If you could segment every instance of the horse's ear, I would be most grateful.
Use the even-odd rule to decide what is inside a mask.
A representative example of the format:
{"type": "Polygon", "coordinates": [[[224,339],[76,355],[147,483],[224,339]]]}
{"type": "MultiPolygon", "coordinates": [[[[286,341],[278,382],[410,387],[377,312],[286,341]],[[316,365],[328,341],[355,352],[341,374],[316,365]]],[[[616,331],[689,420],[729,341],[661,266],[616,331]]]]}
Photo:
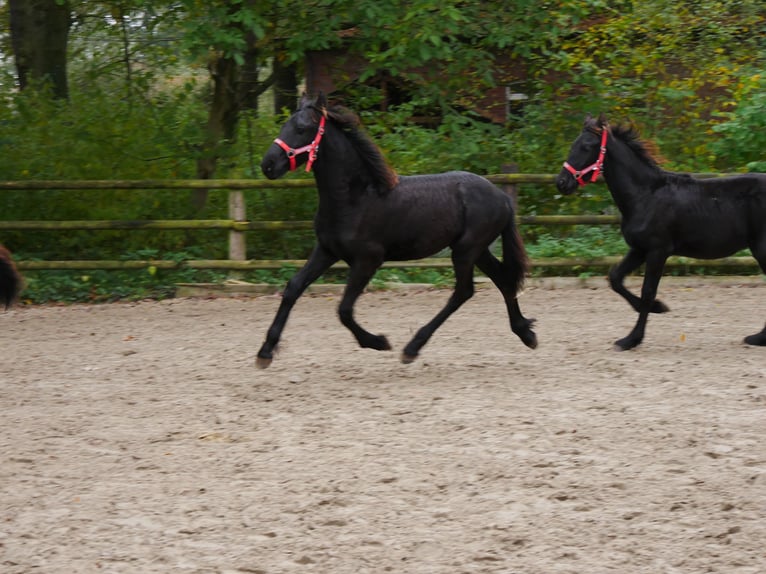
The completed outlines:
{"type": "Polygon", "coordinates": [[[310,98],[306,92],[303,92],[297,109],[301,109],[308,106],[312,104],[311,98],[310,98]]]}
{"type": "Polygon", "coordinates": [[[593,115],[587,112],[583,125],[583,129],[589,131],[597,131],[600,129],[600,125],[597,119],[593,117],[593,115]]]}
{"type": "Polygon", "coordinates": [[[609,128],[608,127],[608,121],[604,113],[602,111],[599,116],[598,120],[598,124],[601,129],[609,128]]]}

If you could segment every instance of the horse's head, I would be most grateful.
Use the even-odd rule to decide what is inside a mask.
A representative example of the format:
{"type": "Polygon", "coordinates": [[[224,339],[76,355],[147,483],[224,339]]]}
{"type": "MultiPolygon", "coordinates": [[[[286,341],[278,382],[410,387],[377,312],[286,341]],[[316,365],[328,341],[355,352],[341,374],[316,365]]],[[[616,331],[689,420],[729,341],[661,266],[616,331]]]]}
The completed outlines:
{"type": "Polygon", "coordinates": [[[307,164],[306,171],[310,171],[312,165],[315,160],[320,141],[324,133],[324,129],[327,113],[327,104],[325,95],[321,94],[314,100],[303,97],[297,110],[281,128],[279,136],[267,151],[261,163],[261,169],[268,179],[277,179],[289,171],[295,170],[299,165],[307,164]]]}
{"type": "Polygon", "coordinates": [[[606,144],[608,133],[608,124],[602,113],[597,119],[588,114],[585,119],[583,129],[581,133],[571,146],[568,157],[556,179],[557,189],[563,194],[568,195],[577,190],[578,186],[582,186],[589,182],[595,182],[602,168],[606,149],[606,144]],[[585,176],[592,173],[589,180],[584,179],[585,176]]]}

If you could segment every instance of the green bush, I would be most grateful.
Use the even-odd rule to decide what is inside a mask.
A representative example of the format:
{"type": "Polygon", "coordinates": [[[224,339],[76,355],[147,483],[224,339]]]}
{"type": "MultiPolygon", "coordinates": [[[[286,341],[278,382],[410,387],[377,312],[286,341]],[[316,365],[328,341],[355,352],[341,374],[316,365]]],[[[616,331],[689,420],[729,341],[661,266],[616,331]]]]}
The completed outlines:
{"type": "Polygon", "coordinates": [[[711,146],[717,158],[717,165],[724,169],[742,170],[743,168],[753,172],[766,172],[766,161],[764,154],[766,147],[766,76],[755,74],[743,83],[738,104],[733,111],[720,112],[716,115],[726,120],[713,127],[713,131],[721,135],[711,146]]]}

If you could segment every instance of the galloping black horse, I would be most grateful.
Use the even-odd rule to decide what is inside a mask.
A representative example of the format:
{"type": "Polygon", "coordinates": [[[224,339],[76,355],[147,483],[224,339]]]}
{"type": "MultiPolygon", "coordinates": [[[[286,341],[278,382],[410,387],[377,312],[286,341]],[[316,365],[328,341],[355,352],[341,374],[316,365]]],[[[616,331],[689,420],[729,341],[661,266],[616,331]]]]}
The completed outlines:
{"type": "MultiPolygon", "coordinates": [[[[624,297],[639,314],[637,323],[629,335],[615,342],[618,349],[630,349],[640,344],[644,336],[648,313],[664,313],[669,309],[655,297],[666,260],[671,254],[706,259],[725,257],[748,247],[766,274],[766,174],[748,174],[708,179],[700,179],[687,175],[662,170],[641,141],[636,130],[630,127],[610,127],[603,116],[597,119],[587,116],[581,133],[572,145],[568,158],[556,180],[557,188],[564,194],[570,194],[590,181],[595,181],[602,170],[608,188],[622,216],[622,233],[630,249],[624,259],[609,272],[609,279],[612,289],[624,297]],[[646,267],[640,298],[628,291],[623,284],[624,277],[645,263],[646,267]]],[[[766,330],[744,338],[746,344],[766,346],[766,330]]]]}
{"type": "Polygon", "coordinates": [[[447,247],[451,247],[456,286],[447,304],[433,319],[419,330],[403,350],[402,362],[413,361],[437,328],[474,293],[473,270],[475,264],[491,279],[503,294],[510,318],[511,328],[528,347],[535,348],[538,340],[530,327],[533,321],[522,315],[516,298],[527,271],[527,257],[514,220],[514,212],[510,198],[484,178],[467,172],[453,172],[431,175],[400,177],[388,166],[379,149],[361,129],[356,115],[341,107],[328,107],[323,95],[313,101],[304,97],[299,107],[282,128],[279,137],[264,156],[261,166],[267,178],[276,179],[306,162],[306,171],[313,169],[319,195],[319,203],[314,223],[317,241],[307,263],[287,284],[276,316],[258,353],[257,364],[263,368],[269,366],[292,307],[305,289],[333,264],[342,259],[350,266],[346,288],[338,309],[340,320],[353,334],[361,347],[389,351],[390,346],[386,337],[369,333],[354,320],[353,311],[355,302],[382,263],[387,260],[402,261],[427,257],[447,247]],[[488,246],[501,235],[505,262],[500,261],[491,254],[488,246]]]}
{"type": "Polygon", "coordinates": [[[15,301],[21,288],[22,281],[20,276],[17,271],[10,254],[6,248],[0,245],[0,302],[4,305],[6,309],[15,301]]]}

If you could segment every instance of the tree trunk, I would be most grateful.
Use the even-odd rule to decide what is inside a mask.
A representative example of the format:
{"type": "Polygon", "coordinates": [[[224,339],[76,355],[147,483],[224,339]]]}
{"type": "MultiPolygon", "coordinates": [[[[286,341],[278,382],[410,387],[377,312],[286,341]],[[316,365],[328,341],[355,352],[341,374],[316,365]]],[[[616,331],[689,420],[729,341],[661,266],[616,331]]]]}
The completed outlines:
{"type": "MultiPolygon", "coordinates": [[[[221,155],[223,147],[235,140],[236,130],[240,107],[239,98],[239,79],[240,69],[234,58],[218,55],[210,64],[210,71],[213,82],[213,92],[208,114],[208,119],[206,127],[206,138],[203,147],[202,155],[197,162],[197,178],[202,179],[214,179],[218,160],[221,155]]],[[[206,203],[207,195],[207,189],[193,190],[192,200],[193,208],[197,210],[202,209],[206,203]]]]}
{"type": "Polygon", "coordinates": [[[11,34],[19,85],[22,90],[36,81],[49,82],[55,98],[68,99],[67,63],[67,51],[68,37],[71,20],[69,3],[55,0],[9,0],[11,34]]]}
{"type": "Polygon", "coordinates": [[[297,109],[298,95],[297,64],[284,65],[280,60],[279,55],[274,58],[273,64],[274,84],[274,110],[276,114],[281,114],[285,108],[290,114],[297,109]]]}
{"type": "Polygon", "coordinates": [[[260,64],[258,58],[259,54],[258,50],[255,46],[255,37],[252,35],[248,35],[248,48],[244,54],[244,59],[241,69],[239,88],[239,100],[242,109],[257,112],[259,96],[261,92],[259,78],[260,64]]]}

